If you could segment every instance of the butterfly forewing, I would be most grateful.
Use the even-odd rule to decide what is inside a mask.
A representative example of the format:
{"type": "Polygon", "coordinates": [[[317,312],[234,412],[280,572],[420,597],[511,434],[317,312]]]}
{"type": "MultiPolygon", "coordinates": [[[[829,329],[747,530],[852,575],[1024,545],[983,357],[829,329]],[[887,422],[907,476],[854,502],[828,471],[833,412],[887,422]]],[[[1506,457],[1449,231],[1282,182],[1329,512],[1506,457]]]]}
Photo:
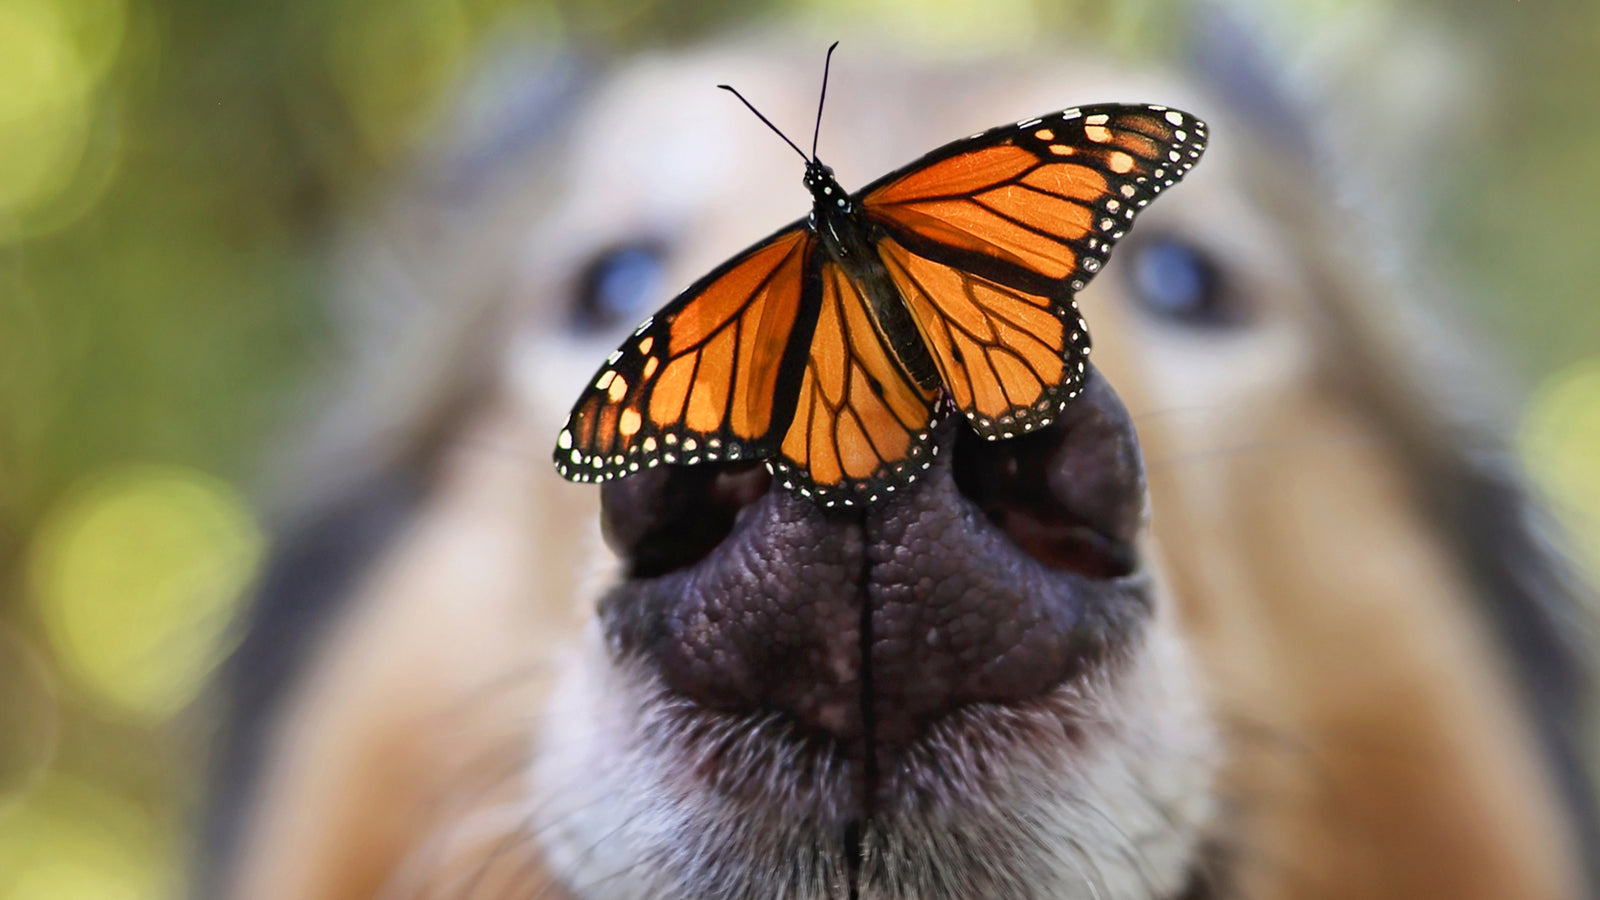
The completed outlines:
{"type": "Polygon", "coordinates": [[[580,397],[557,440],[555,463],[562,476],[579,481],[602,481],[666,462],[694,463],[722,459],[762,459],[771,454],[776,433],[785,425],[794,401],[794,378],[789,372],[803,361],[816,305],[805,300],[814,244],[806,230],[793,226],[756,245],[698,282],[645,323],[610,357],[580,397]]]}
{"type": "Polygon", "coordinates": [[[1021,289],[1049,295],[1060,285],[1079,291],[1104,264],[1112,245],[1125,233],[1138,210],[1189,171],[1203,151],[1207,133],[1203,121],[1166,107],[1105,105],[1077,108],[992,130],[945,147],[861,190],[858,200],[870,217],[889,228],[912,251],[1021,289]]]}
{"type": "Polygon", "coordinates": [[[1078,108],[996,129],[944,147],[859,193],[859,203],[884,232],[876,248],[909,309],[952,401],[978,433],[993,440],[1046,426],[1080,388],[1091,343],[1072,296],[1102,268],[1114,243],[1124,235],[1138,211],[1192,168],[1205,147],[1206,125],[1192,116],[1163,106],[1103,106],[1078,108]]]}
{"type": "Polygon", "coordinates": [[[781,483],[826,506],[874,500],[914,480],[927,467],[935,450],[929,441],[934,393],[917,385],[883,343],[869,318],[867,301],[838,265],[830,261],[821,263],[818,318],[800,382],[794,415],[770,466],[781,483]]]}

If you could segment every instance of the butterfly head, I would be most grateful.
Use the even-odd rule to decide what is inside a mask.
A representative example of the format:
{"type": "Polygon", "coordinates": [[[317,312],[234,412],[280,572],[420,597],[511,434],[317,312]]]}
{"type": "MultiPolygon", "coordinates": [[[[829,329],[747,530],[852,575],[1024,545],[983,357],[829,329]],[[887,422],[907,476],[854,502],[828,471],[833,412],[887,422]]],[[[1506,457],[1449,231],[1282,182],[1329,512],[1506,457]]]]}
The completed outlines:
{"type": "Polygon", "coordinates": [[[819,210],[830,210],[842,212],[850,212],[852,208],[850,196],[837,181],[831,168],[814,158],[807,163],[803,183],[812,196],[815,208],[819,210]]]}

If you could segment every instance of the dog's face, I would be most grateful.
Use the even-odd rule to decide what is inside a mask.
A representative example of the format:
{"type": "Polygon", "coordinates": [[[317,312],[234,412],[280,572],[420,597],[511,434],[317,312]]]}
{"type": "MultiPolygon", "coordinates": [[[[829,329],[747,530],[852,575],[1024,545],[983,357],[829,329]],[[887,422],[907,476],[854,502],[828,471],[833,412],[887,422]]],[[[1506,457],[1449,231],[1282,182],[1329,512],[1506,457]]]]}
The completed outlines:
{"type": "Polygon", "coordinates": [[[1573,843],[1506,660],[1472,598],[1471,573],[1421,505],[1404,444],[1364,395],[1378,350],[1364,340],[1360,256],[1335,249],[1341,226],[1305,167],[1267,146],[1226,102],[1171,79],[1072,69],[936,72],[888,62],[840,65],[822,128],[822,154],[851,188],[961,134],[1082,101],[1153,101],[1191,110],[1212,122],[1212,150],[1184,184],[1149,208],[1080,301],[1093,331],[1095,372],[1059,422],[1038,435],[990,444],[946,422],[935,467],[909,491],[857,510],[827,511],[772,485],[760,466],[665,467],[597,489],[560,483],[543,458],[592,366],[668,293],[806,209],[798,164],[760,124],[709,85],[732,79],[776,121],[798,129],[812,115],[811,68],[786,55],[743,52],[642,61],[598,85],[520,194],[502,194],[479,219],[487,238],[445,271],[509,269],[514,325],[465,353],[489,372],[451,415],[415,503],[368,561],[277,710],[235,856],[237,897],[504,896],[599,898],[799,898],[1560,897],[1577,896],[1573,843]]]}

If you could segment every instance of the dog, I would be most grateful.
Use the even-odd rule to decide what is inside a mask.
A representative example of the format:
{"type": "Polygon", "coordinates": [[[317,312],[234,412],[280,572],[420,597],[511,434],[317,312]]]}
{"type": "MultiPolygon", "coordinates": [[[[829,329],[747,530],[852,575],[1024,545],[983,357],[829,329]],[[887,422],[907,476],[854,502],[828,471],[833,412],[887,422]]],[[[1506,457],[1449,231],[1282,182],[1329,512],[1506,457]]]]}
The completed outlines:
{"type": "Polygon", "coordinates": [[[1185,182],[1150,207],[1079,300],[1096,342],[1086,392],[1044,433],[988,444],[946,421],[938,464],[901,496],[847,512],[820,510],[750,465],[667,466],[599,488],[560,481],[548,449],[585,377],[632,327],[677,289],[805,210],[798,166],[767,130],[711,85],[732,80],[777,123],[808,123],[820,55],[749,38],[590,70],[563,58],[499,79],[497,117],[468,110],[415,178],[348,248],[343,308],[370,334],[404,318],[409,336],[378,343],[379,377],[360,382],[293,474],[282,536],[224,680],[232,723],[221,741],[201,894],[229,898],[1017,898],[1573,898],[1591,895],[1596,829],[1580,741],[1588,671],[1576,589],[1530,501],[1469,404],[1441,402],[1425,347],[1450,343],[1392,272],[1377,206],[1344,207],[1352,195],[1319,152],[1314,122],[1229,52],[1182,75],[1068,57],[1007,66],[840,54],[820,134],[824,154],[851,188],[961,135],[1084,101],[1152,101],[1192,111],[1211,122],[1212,149],[1185,182]]]}

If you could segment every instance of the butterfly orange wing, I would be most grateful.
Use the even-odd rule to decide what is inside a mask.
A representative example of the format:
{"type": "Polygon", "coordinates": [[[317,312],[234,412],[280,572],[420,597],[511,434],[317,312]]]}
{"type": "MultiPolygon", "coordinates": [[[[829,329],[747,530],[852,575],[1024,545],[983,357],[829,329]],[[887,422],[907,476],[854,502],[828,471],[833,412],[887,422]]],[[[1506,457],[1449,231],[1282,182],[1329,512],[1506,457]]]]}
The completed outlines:
{"type": "Polygon", "coordinates": [[[952,404],[964,412],[975,431],[990,439],[1009,438],[1045,425],[1080,391],[1090,347],[1088,329],[1070,296],[1058,299],[1013,288],[912,253],[892,238],[883,238],[877,249],[934,361],[952,404]]]}
{"type": "Polygon", "coordinates": [[[795,387],[816,312],[806,294],[815,292],[815,243],[805,229],[791,226],[751,248],[706,276],[645,322],[607,360],[579,398],[558,438],[554,458],[559,474],[574,481],[603,481],[663,463],[695,463],[714,460],[760,459],[771,455],[776,437],[789,420],[796,397],[795,387]]]}
{"type": "Polygon", "coordinates": [[[915,479],[929,464],[937,448],[929,442],[934,393],[917,385],[880,338],[871,321],[866,299],[838,265],[828,260],[821,263],[818,317],[800,379],[794,414],[770,465],[781,484],[826,506],[876,500],[915,479]]]}
{"type": "Polygon", "coordinates": [[[1079,388],[1091,344],[1072,298],[1099,270],[1140,209],[1191,169],[1205,148],[1207,129],[1196,117],[1166,107],[1106,105],[1080,108],[999,128],[947,146],[865,188],[858,196],[864,211],[885,233],[878,252],[907,303],[953,400],[980,434],[995,440],[1046,425],[1079,388]]]}
{"type": "MultiPolygon", "coordinates": [[[[949,395],[981,435],[999,439],[1045,425],[1080,387],[1090,342],[1071,298],[1098,270],[1139,209],[1191,168],[1205,146],[1205,125],[1192,116],[1162,107],[1104,106],[1078,109],[997,129],[951,144],[865,188],[854,199],[877,229],[877,252],[907,309],[949,395]]],[[[804,227],[779,232],[709,274],[646,323],[608,359],[577,403],[558,439],[555,461],[563,476],[584,482],[619,477],[659,463],[764,458],[784,485],[827,505],[874,499],[915,479],[936,451],[928,438],[938,393],[917,383],[875,327],[869,302],[804,227]]]]}

